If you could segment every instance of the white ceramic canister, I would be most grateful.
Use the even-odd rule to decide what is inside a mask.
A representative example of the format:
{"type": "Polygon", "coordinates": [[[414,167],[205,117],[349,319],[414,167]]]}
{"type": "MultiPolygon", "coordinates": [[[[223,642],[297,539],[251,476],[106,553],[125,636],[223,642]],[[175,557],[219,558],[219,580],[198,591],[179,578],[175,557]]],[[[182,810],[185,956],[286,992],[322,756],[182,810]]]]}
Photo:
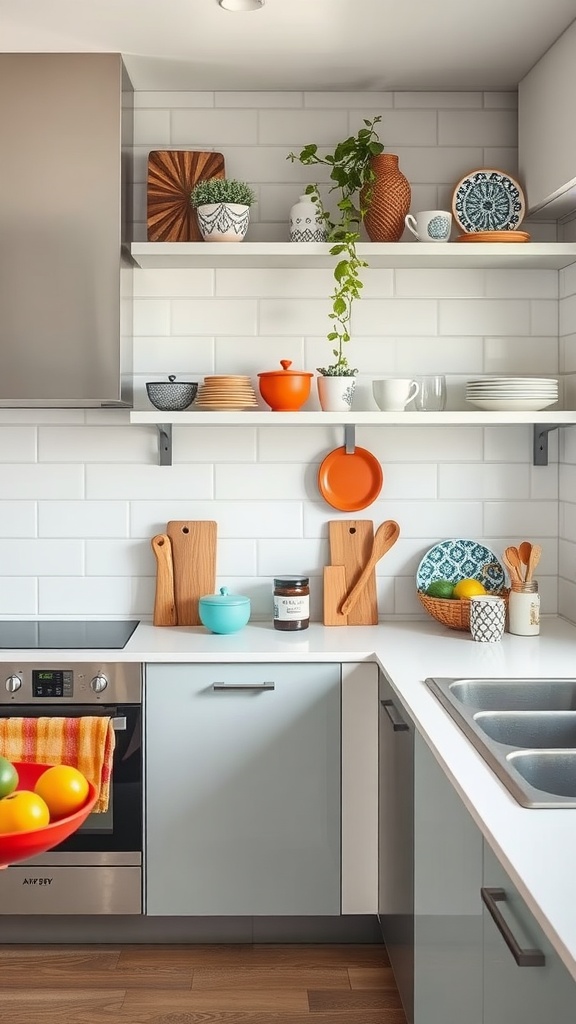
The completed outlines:
{"type": "Polygon", "coordinates": [[[511,634],[523,636],[531,636],[538,635],[540,631],[540,597],[538,591],[538,583],[534,581],[519,583],[512,583],[508,601],[508,627],[511,634]]]}
{"type": "Polygon", "coordinates": [[[325,242],[327,238],[327,229],[320,215],[318,205],[308,194],[300,195],[298,202],[292,206],[289,217],[290,233],[290,241],[297,242],[325,242]]]}

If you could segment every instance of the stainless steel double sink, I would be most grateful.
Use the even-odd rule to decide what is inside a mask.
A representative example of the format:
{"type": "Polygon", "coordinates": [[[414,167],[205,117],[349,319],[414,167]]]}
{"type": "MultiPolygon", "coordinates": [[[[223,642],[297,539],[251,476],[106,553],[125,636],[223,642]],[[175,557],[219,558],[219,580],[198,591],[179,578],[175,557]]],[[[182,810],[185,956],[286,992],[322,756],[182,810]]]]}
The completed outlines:
{"type": "Polygon", "coordinates": [[[531,808],[576,808],[576,679],[514,679],[429,677],[425,682],[519,804],[531,808]]]}

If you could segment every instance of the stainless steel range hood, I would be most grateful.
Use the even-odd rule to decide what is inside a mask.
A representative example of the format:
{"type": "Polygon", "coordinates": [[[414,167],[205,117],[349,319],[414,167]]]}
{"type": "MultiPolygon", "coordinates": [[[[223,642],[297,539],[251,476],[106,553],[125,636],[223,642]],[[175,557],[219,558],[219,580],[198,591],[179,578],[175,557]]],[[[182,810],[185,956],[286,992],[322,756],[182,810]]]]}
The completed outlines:
{"type": "Polygon", "coordinates": [[[3,153],[0,174],[0,407],[71,407],[132,406],[132,268],[121,256],[129,225],[133,109],[132,88],[119,53],[4,53],[0,55],[0,135],[3,153]]]}

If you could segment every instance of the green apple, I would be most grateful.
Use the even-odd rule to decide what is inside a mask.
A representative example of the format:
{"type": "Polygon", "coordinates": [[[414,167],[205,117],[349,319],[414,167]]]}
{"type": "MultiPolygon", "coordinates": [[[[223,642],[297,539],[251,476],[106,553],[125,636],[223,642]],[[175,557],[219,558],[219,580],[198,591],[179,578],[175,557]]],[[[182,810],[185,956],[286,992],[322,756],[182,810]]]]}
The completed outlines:
{"type": "Polygon", "coordinates": [[[4,757],[0,756],[0,799],[10,795],[17,787],[19,779],[17,771],[13,764],[4,757]]]}

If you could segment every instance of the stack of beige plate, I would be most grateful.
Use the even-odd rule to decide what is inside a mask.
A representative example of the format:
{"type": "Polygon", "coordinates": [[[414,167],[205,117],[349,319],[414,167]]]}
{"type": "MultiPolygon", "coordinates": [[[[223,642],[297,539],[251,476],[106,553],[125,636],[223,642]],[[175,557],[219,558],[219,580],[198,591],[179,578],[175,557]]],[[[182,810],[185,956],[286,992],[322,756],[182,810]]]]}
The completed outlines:
{"type": "Polygon", "coordinates": [[[217,375],[205,377],[203,383],[199,388],[195,404],[196,409],[216,411],[227,411],[259,408],[254,389],[250,377],[243,375],[217,375]]]}

